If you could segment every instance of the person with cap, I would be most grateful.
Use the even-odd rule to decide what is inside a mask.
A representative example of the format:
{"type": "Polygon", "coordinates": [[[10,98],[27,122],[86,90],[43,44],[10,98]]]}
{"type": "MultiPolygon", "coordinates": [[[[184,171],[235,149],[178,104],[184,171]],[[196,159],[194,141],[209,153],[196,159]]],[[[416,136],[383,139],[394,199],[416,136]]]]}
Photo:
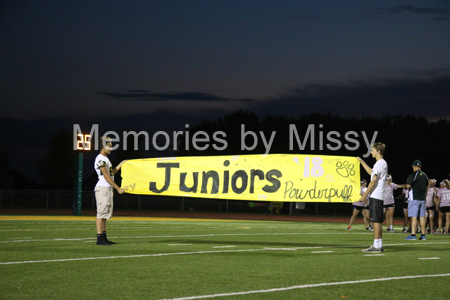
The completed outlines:
{"type": "MultiPolygon", "coordinates": [[[[369,230],[370,223],[368,214],[365,212],[369,212],[364,208],[367,207],[367,198],[366,201],[360,201],[360,200],[353,203],[353,213],[348,227],[347,230],[350,230],[353,223],[361,211],[363,217],[366,230],[369,230]]],[[[361,180],[361,191],[360,195],[362,196],[365,192],[367,189],[366,184],[367,186],[367,182],[365,179],[361,180]]]]}
{"type": "Polygon", "coordinates": [[[399,187],[408,188],[406,189],[412,188],[412,200],[409,201],[408,206],[408,215],[411,219],[411,235],[405,238],[405,240],[417,240],[416,234],[418,222],[418,218],[420,218],[421,234],[420,240],[426,240],[426,219],[425,214],[426,202],[426,198],[428,187],[428,178],[426,174],[422,171],[422,164],[420,160],[414,160],[412,164],[413,173],[411,173],[408,177],[406,184],[397,186],[399,187]]]}

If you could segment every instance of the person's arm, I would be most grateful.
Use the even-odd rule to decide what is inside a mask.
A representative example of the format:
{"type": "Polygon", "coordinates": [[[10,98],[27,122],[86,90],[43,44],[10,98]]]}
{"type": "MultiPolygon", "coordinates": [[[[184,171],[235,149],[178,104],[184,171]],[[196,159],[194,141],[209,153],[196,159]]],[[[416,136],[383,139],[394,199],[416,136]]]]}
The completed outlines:
{"type": "Polygon", "coordinates": [[[439,211],[440,197],[435,197],[436,211],[439,211]]]}
{"type": "Polygon", "coordinates": [[[106,166],[102,167],[101,166],[100,170],[102,173],[106,181],[114,188],[120,193],[118,194],[122,194],[124,193],[124,189],[119,187],[112,179],[109,174],[107,170],[106,166]]]}
{"type": "Polygon", "coordinates": [[[372,169],[359,157],[356,157],[357,159],[361,164],[369,175],[373,174],[372,173],[372,169]]]}
{"type": "Polygon", "coordinates": [[[113,174],[115,175],[121,168],[122,164],[126,162],[128,160],[123,160],[121,163],[116,166],[113,170],[113,174]]]}
{"type": "Polygon", "coordinates": [[[367,189],[359,201],[366,201],[367,196],[369,195],[375,185],[378,180],[378,176],[376,175],[374,175],[372,180],[367,188],[367,189]]]}

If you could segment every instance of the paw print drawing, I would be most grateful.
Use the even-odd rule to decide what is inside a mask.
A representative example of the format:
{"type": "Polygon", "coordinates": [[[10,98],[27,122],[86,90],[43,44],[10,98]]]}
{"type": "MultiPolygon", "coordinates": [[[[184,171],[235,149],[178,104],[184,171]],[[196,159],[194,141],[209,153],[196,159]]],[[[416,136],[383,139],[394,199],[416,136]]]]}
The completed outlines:
{"type": "Polygon", "coordinates": [[[345,178],[355,175],[355,171],[353,170],[354,166],[354,164],[349,164],[348,160],[343,162],[339,161],[336,164],[337,169],[336,170],[339,175],[345,178]]]}

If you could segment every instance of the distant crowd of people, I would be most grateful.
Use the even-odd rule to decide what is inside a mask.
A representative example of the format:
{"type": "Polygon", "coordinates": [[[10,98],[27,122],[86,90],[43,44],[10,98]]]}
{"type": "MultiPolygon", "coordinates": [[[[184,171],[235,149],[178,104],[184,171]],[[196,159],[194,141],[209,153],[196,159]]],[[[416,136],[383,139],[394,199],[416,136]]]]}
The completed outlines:
{"type": "MultiPolygon", "coordinates": [[[[425,204],[425,210],[426,232],[433,234],[449,234],[450,214],[450,181],[446,179],[440,182],[439,188],[436,187],[437,179],[428,179],[428,183],[425,204]]],[[[411,218],[408,214],[408,202],[413,200],[412,188],[402,188],[402,192],[396,198],[393,191],[399,188],[398,184],[393,183],[391,174],[388,174],[384,197],[383,213],[386,221],[386,231],[390,233],[395,233],[394,224],[395,200],[401,201],[403,212],[403,233],[411,233],[411,218]]],[[[366,197],[364,201],[359,200],[353,203],[353,212],[347,229],[350,230],[352,225],[360,213],[362,215],[366,229],[367,230],[373,231],[373,227],[369,215],[369,197],[366,197]]],[[[364,178],[361,182],[361,190],[360,195],[363,196],[367,189],[367,182],[364,178]]],[[[422,232],[421,226],[417,226],[416,230],[417,234],[422,232]]]]}

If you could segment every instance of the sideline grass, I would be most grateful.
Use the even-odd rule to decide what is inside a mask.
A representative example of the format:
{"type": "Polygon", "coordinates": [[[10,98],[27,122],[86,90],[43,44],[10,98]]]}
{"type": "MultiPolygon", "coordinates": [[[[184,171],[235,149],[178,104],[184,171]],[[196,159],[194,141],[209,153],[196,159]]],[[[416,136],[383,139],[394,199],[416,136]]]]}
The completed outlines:
{"type": "Polygon", "coordinates": [[[372,244],[373,234],[357,224],[348,232],[345,224],[333,223],[231,221],[223,220],[183,220],[171,219],[161,220],[144,218],[114,219],[108,222],[108,237],[120,244],[105,247],[95,245],[94,220],[62,220],[0,220],[0,299],[174,299],[178,298],[195,299],[203,295],[214,295],[220,299],[422,299],[448,299],[450,294],[450,259],[449,255],[450,237],[442,235],[428,235],[428,241],[404,241],[405,233],[384,234],[385,252],[381,255],[366,255],[359,250],[372,244]],[[439,274],[443,276],[406,278],[419,275],[432,276],[439,274]]]}

